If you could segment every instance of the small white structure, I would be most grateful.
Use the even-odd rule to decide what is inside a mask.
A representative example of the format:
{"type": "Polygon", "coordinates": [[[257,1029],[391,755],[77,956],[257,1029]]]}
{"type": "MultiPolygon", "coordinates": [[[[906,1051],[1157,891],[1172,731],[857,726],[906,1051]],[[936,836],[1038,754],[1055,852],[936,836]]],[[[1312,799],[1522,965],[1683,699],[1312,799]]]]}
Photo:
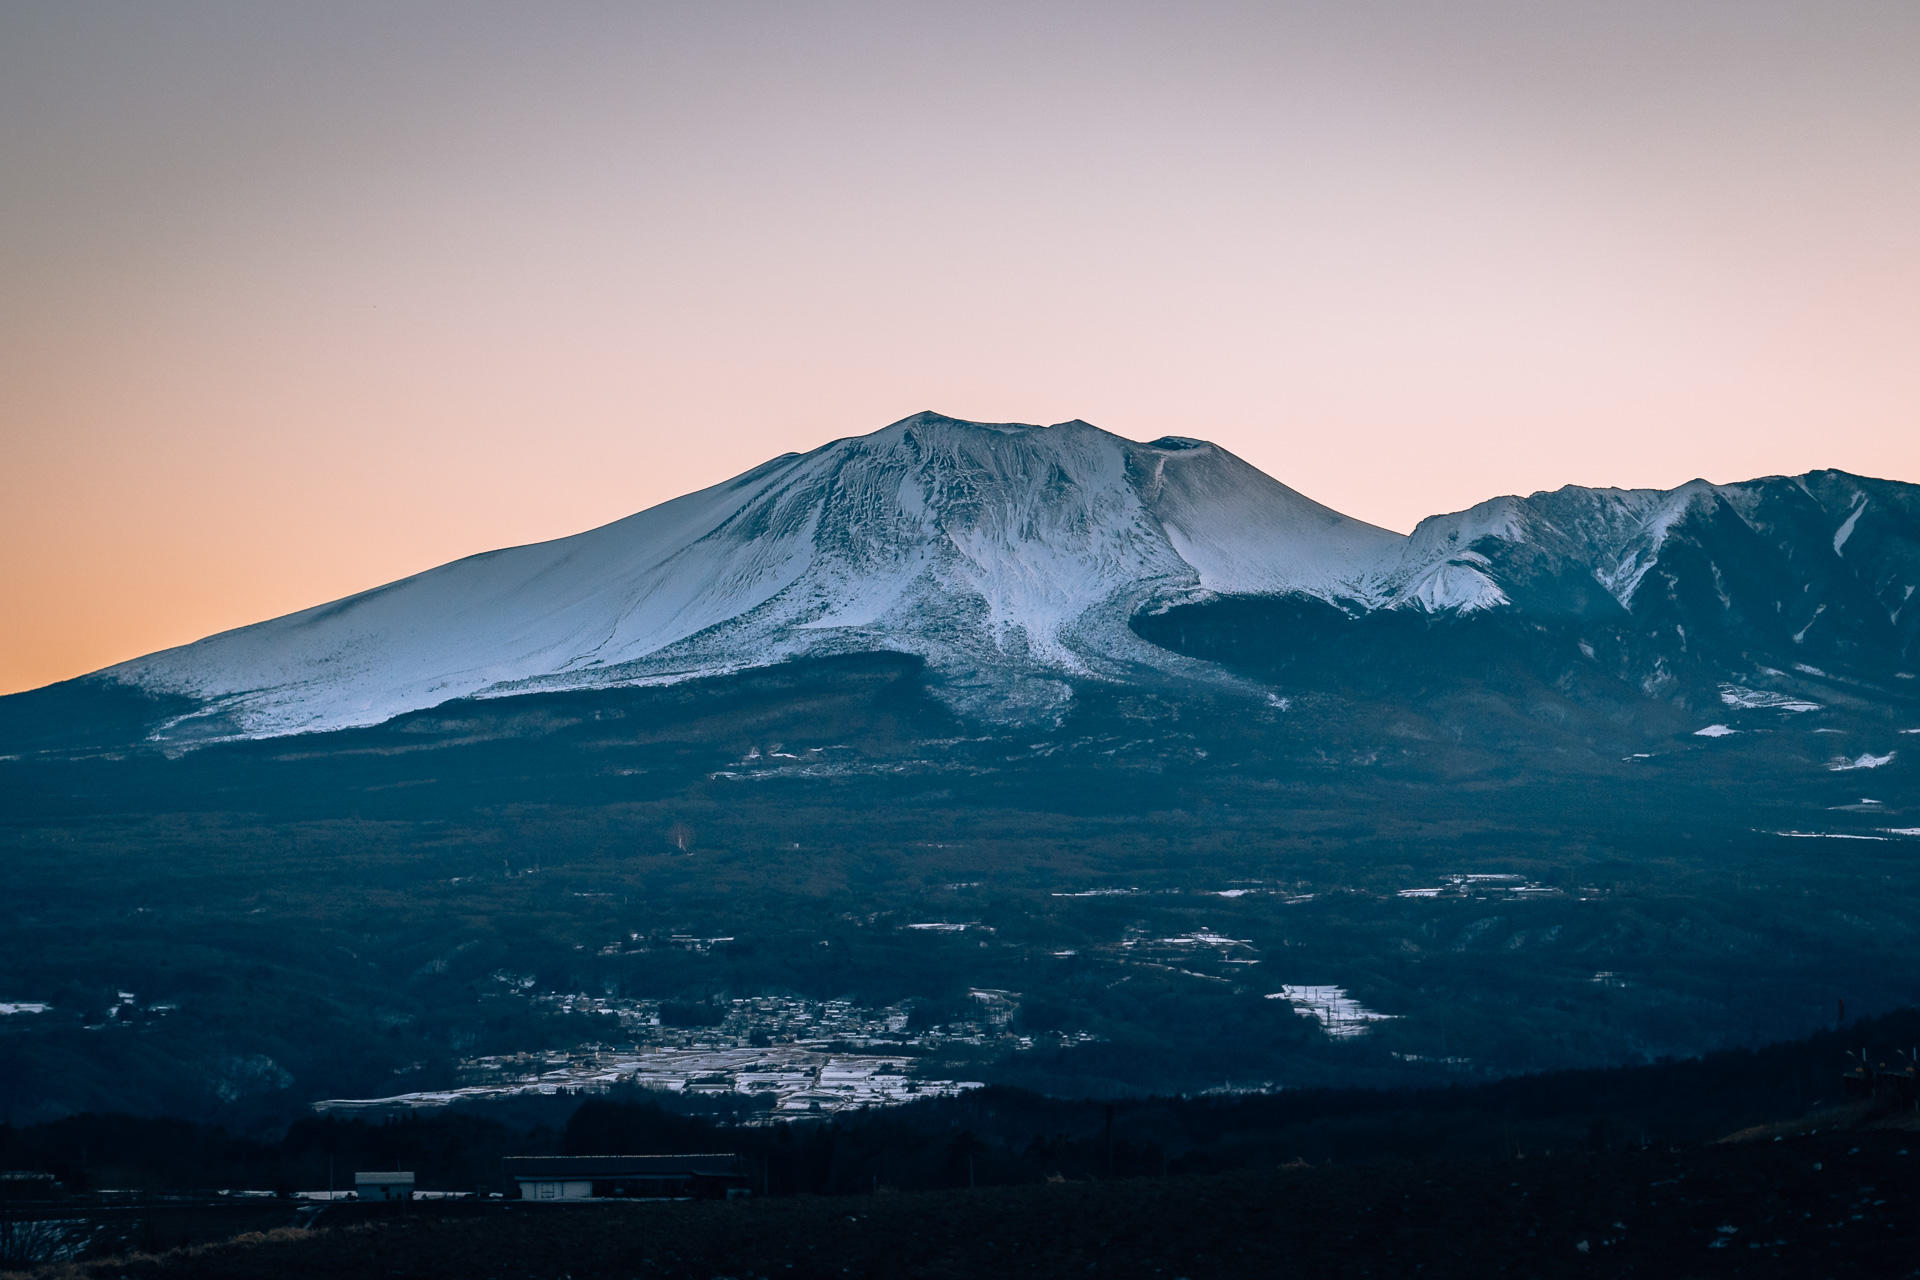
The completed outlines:
{"type": "Polygon", "coordinates": [[[503,1160],[504,1174],[517,1185],[522,1200],[575,1203],[599,1200],[682,1199],[723,1199],[747,1194],[749,1185],[743,1161],[734,1153],[707,1154],[561,1157],[510,1157],[503,1160]]]}
{"type": "Polygon", "coordinates": [[[414,1194],[415,1173],[406,1171],[386,1172],[356,1172],[355,1177],[355,1190],[360,1201],[398,1201],[411,1200],[414,1194]]]}

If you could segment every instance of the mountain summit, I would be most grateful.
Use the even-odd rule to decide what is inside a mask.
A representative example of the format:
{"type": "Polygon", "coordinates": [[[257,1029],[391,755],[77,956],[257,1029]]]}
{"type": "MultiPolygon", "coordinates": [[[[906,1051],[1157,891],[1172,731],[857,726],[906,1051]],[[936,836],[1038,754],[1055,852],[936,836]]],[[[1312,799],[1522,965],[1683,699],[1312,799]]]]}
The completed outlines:
{"type": "MultiPolygon", "coordinates": [[[[928,412],[803,454],[782,456],[730,480],[576,536],[469,557],[351,597],[121,664],[83,679],[185,702],[153,734],[161,742],[256,737],[364,726],[452,699],[683,681],[806,656],[889,650],[923,656],[956,710],[995,721],[1054,717],[1071,698],[1072,679],[1218,670],[1143,639],[1133,626],[1143,616],[1231,597],[1295,597],[1352,619],[1388,610],[1440,617],[1489,612],[1642,624],[1693,656],[1711,638],[1731,671],[1751,651],[1780,649],[1912,663],[1920,621],[1906,605],[1920,576],[1920,488],[1827,472],[1720,487],[1698,481],[1673,491],[1563,489],[1428,519],[1408,537],[1339,515],[1208,442],[1172,436],[1137,444],[1077,420],[1048,427],[965,422],[928,412]]],[[[1641,662],[1647,693],[1656,693],[1670,663],[1664,649],[1641,662]]]]}

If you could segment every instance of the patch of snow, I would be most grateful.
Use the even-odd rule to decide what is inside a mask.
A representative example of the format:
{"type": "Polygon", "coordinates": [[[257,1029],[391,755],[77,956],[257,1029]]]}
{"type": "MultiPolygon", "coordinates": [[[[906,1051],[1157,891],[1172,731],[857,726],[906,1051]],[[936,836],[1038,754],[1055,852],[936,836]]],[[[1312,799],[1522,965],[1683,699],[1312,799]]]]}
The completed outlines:
{"type": "Polygon", "coordinates": [[[1805,832],[1795,830],[1774,831],[1774,835],[1791,838],[1820,838],[1877,841],[1885,842],[1885,837],[1879,836],[1839,833],[1805,832]]]}
{"type": "Polygon", "coordinates": [[[1733,735],[1739,731],[1723,724],[1713,724],[1695,731],[1693,736],[1701,736],[1711,738],[1715,738],[1733,735]]]}
{"type": "Polygon", "coordinates": [[[1835,533],[1832,544],[1835,553],[1839,555],[1853,532],[1857,522],[1868,505],[1868,497],[1864,493],[1859,496],[1859,501],[1852,511],[1835,533]]]}
{"type": "Polygon", "coordinates": [[[1722,702],[1731,707],[1742,709],[1763,709],[1794,713],[1822,710],[1822,705],[1803,698],[1731,684],[1720,684],[1719,689],[1722,702]]]}
{"type": "Polygon", "coordinates": [[[1510,599],[1481,568],[1490,564],[1482,555],[1470,554],[1432,566],[1410,581],[1394,602],[1394,608],[1418,607],[1432,613],[1451,611],[1464,613],[1501,607],[1511,603],[1510,599]]]}
{"type": "Polygon", "coordinates": [[[1492,566],[1490,560],[1473,546],[1484,539],[1508,542],[1526,541],[1534,524],[1523,499],[1504,497],[1484,502],[1465,511],[1423,519],[1397,549],[1395,557],[1377,568],[1372,596],[1376,602],[1404,608],[1418,607],[1432,613],[1455,609],[1466,612],[1503,606],[1511,601],[1485,571],[1492,566]]]}
{"type": "Polygon", "coordinates": [[[1491,893],[1499,893],[1519,897],[1561,896],[1563,891],[1555,887],[1539,885],[1516,873],[1471,873],[1446,875],[1447,885],[1435,887],[1420,887],[1396,891],[1398,897],[1413,899],[1427,899],[1443,897],[1484,897],[1491,893]]]}
{"type": "Polygon", "coordinates": [[[52,1006],[43,1002],[22,1001],[18,1002],[0,1002],[0,1017],[24,1014],[38,1014],[50,1011],[52,1006]]]}
{"type": "Polygon", "coordinates": [[[1900,829],[1881,829],[1891,835],[1912,837],[1916,836],[1920,836],[1920,828],[1904,828],[1900,829]]]}
{"type": "Polygon", "coordinates": [[[1882,756],[1874,756],[1865,752],[1853,760],[1839,760],[1829,766],[1830,771],[1847,771],[1882,767],[1893,760],[1896,753],[1890,752],[1882,756]]]}
{"type": "Polygon", "coordinates": [[[1150,947],[1196,948],[1204,947],[1225,952],[1237,950],[1252,950],[1250,940],[1239,940],[1215,933],[1203,927],[1190,934],[1157,939],[1128,939],[1119,944],[1123,948],[1132,948],[1143,943],[1150,947]]]}
{"type": "Polygon", "coordinates": [[[1283,985],[1280,991],[1266,995],[1267,1000],[1287,1000],[1299,1015],[1317,1020],[1330,1038],[1353,1038],[1366,1034],[1370,1023],[1394,1019],[1398,1015],[1388,1015],[1367,1009],[1349,996],[1344,988],[1337,986],[1307,986],[1283,985]]]}

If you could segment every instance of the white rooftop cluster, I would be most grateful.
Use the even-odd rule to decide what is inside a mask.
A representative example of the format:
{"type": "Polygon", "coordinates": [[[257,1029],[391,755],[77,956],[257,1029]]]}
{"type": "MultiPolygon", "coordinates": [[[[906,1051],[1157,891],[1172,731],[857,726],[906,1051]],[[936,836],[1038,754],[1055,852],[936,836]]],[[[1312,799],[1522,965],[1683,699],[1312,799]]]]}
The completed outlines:
{"type": "Polygon", "coordinates": [[[364,1099],[330,1099],[313,1104],[315,1112],[338,1114],[436,1109],[456,1103],[521,1096],[606,1093],[621,1085],[692,1094],[737,1094],[770,1100],[772,1114],[832,1112],[868,1106],[894,1105],[923,1098],[943,1097],[981,1086],[978,1082],[926,1079],[909,1074],[916,1059],[896,1056],[830,1054],[798,1047],[776,1046],[758,1049],[662,1049],[640,1052],[586,1051],[552,1056],[537,1068],[498,1082],[364,1099]]]}

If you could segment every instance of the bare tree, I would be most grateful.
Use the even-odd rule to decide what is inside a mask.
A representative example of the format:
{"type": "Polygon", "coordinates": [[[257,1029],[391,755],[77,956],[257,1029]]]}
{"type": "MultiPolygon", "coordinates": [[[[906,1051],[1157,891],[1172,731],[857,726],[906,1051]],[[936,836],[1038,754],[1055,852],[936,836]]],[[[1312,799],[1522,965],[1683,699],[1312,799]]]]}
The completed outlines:
{"type": "Polygon", "coordinates": [[[52,1219],[30,1217],[27,1210],[13,1210],[9,1205],[9,1211],[0,1214],[0,1266],[9,1269],[66,1260],[76,1256],[83,1248],[92,1231],[83,1219],[52,1219]]]}
{"type": "Polygon", "coordinates": [[[690,853],[694,843],[694,832],[684,822],[674,822],[667,834],[667,843],[681,854],[690,853]]]}

